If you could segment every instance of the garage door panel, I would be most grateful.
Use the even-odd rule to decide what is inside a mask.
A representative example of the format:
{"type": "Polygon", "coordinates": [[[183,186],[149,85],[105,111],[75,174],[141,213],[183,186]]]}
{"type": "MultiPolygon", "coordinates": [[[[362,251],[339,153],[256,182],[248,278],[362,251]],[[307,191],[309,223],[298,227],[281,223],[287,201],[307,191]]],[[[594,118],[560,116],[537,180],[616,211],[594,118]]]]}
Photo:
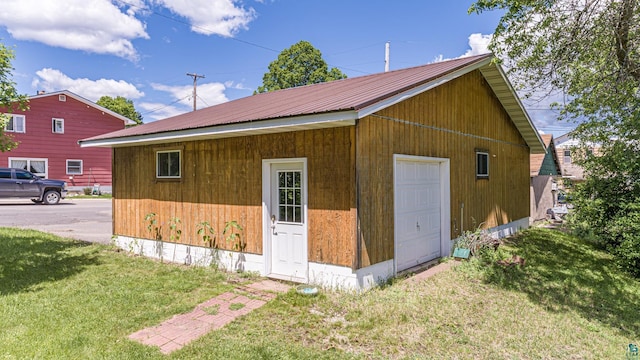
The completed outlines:
{"type": "Polygon", "coordinates": [[[440,167],[438,162],[429,162],[398,160],[396,166],[396,213],[395,217],[396,233],[396,262],[397,270],[400,271],[430,260],[440,256],[441,221],[440,196],[440,167]]]}

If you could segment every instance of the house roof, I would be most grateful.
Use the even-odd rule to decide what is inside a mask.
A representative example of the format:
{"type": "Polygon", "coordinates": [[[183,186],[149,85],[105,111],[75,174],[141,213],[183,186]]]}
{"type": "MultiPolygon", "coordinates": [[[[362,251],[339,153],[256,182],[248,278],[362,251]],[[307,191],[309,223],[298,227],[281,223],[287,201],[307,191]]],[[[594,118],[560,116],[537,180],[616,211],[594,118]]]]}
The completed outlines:
{"type": "Polygon", "coordinates": [[[127,125],[132,125],[136,124],[134,121],[124,116],[110,110],[97,104],[74,93],[70,91],[66,90],[54,92],[34,95],[28,97],[29,100],[47,97],[54,96],[64,95],[68,97],[72,98],[87,105],[95,108],[101,111],[119,119],[123,121],[127,125]]]}
{"type": "MultiPolygon", "coordinates": [[[[535,176],[539,175],[540,170],[546,155],[547,154],[542,153],[538,154],[530,154],[530,176],[535,176]]],[[[545,147],[545,149],[549,149],[553,140],[553,135],[549,134],[542,134],[541,138],[545,147]]]]}
{"type": "Polygon", "coordinates": [[[527,143],[532,153],[544,153],[544,147],[534,126],[503,71],[493,60],[493,54],[482,55],[440,62],[411,68],[258,94],[161,120],[81,140],[81,146],[103,146],[114,147],[239,136],[354,125],[356,120],[447,82],[475,70],[480,70],[527,143]]]}

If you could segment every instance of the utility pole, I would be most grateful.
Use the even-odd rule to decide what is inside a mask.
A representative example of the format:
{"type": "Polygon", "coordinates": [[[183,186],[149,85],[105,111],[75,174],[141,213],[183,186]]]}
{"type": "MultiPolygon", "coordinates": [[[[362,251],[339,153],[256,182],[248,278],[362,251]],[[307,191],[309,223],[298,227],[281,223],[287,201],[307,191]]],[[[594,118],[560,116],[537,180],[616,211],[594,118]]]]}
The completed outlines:
{"type": "Polygon", "coordinates": [[[197,79],[200,78],[205,78],[205,76],[203,75],[199,75],[196,73],[188,73],[185,75],[192,77],[193,77],[193,95],[192,93],[193,99],[193,111],[197,110],[196,109],[196,105],[197,91],[196,92],[197,84],[197,79]]]}

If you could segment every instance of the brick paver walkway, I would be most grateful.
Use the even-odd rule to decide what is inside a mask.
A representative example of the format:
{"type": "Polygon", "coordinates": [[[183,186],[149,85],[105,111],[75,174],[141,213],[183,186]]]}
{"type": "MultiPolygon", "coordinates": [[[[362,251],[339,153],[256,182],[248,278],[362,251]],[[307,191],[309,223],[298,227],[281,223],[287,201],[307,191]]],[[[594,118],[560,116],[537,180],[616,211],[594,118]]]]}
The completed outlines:
{"type": "Polygon", "coordinates": [[[188,343],[215,329],[221,328],[238,317],[246,314],[262,306],[275,297],[277,292],[287,292],[290,286],[271,280],[264,280],[259,282],[237,287],[236,292],[226,292],[198,305],[191,313],[176,315],[170,319],[156,326],[144,329],[130,335],[129,338],[147,345],[158,346],[163,354],[168,354],[181,348],[188,343]],[[231,304],[243,304],[234,306],[230,309],[231,304]]]}

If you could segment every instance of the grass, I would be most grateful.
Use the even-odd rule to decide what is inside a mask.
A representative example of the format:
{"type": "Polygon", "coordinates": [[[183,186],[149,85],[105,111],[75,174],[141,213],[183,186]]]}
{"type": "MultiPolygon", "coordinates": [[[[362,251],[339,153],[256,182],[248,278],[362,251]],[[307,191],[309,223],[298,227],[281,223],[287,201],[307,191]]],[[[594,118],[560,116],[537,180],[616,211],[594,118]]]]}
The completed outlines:
{"type": "Polygon", "coordinates": [[[624,358],[627,344],[640,342],[640,282],[618,271],[607,254],[578,239],[558,231],[532,228],[494,253],[463,263],[449,271],[417,283],[399,280],[363,294],[322,291],[317,297],[305,297],[291,291],[221,329],[212,332],[168,356],[162,356],[157,348],[145,346],[129,340],[128,335],[145,327],[155,325],[178,313],[190,312],[195,305],[232,288],[234,283],[252,280],[201,268],[164,264],[116,251],[109,247],[73,242],[40,232],[0,228],[0,353],[9,358],[109,358],[145,359],[166,358],[193,359],[441,359],[589,359],[624,358]],[[525,267],[503,267],[495,264],[496,259],[509,257],[515,253],[526,259],[525,267]]]}
{"type": "Polygon", "coordinates": [[[94,195],[88,194],[90,195],[80,194],[69,195],[68,194],[67,199],[111,199],[113,194],[109,193],[102,193],[99,195],[94,195]]]}

